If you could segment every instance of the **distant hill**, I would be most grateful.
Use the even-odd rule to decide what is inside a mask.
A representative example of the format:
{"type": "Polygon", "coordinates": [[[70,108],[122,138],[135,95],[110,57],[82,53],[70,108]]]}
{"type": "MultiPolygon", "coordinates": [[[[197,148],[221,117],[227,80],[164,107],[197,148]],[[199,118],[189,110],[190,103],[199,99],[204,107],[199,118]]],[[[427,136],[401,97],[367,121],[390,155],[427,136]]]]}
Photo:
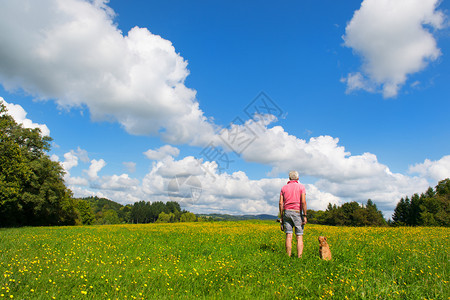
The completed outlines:
{"type": "Polygon", "coordinates": [[[217,221],[230,221],[249,220],[276,220],[277,216],[265,214],[253,215],[239,215],[219,214],[195,214],[199,217],[202,217],[207,219],[211,219],[217,221]]]}
{"type": "Polygon", "coordinates": [[[96,197],[90,197],[82,198],[82,200],[84,200],[90,203],[95,213],[99,212],[99,211],[111,209],[117,212],[124,206],[114,201],[105,198],[101,198],[94,196],[96,197]]]}
{"type": "MultiPolygon", "coordinates": [[[[198,217],[202,217],[207,220],[216,221],[228,221],[251,220],[276,220],[277,216],[270,215],[266,214],[250,215],[240,215],[218,214],[194,214],[198,217]]],[[[86,197],[81,199],[89,202],[93,210],[94,214],[104,211],[109,210],[113,210],[121,215],[121,209],[123,205],[111,200],[104,198],[95,197],[86,197]]]]}

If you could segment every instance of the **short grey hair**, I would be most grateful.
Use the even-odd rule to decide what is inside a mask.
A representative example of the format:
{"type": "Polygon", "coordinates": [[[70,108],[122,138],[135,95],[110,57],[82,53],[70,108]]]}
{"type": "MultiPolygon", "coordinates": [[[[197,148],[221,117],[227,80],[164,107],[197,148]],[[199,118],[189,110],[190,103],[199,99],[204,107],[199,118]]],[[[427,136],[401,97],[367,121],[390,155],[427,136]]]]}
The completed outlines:
{"type": "Polygon", "coordinates": [[[299,175],[297,171],[290,171],[289,174],[289,179],[292,180],[297,180],[299,179],[299,175]]]}

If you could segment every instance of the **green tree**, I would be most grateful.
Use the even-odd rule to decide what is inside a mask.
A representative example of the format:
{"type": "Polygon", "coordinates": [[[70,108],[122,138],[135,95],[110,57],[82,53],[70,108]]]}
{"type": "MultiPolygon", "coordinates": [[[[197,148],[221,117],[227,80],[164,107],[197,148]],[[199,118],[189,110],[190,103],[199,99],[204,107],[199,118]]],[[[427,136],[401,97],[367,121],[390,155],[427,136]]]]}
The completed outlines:
{"type": "Polygon", "coordinates": [[[0,103],[0,149],[2,153],[0,160],[0,226],[40,225],[67,225],[74,224],[78,216],[74,201],[71,197],[71,191],[66,188],[63,180],[64,170],[59,163],[51,161],[46,152],[49,151],[51,138],[46,136],[42,136],[39,129],[28,129],[17,123],[7,113],[6,106],[0,103]]]}
{"type": "Polygon", "coordinates": [[[172,213],[181,212],[181,208],[179,203],[174,201],[169,201],[165,203],[166,209],[166,213],[172,213]]]}
{"type": "Polygon", "coordinates": [[[344,203],[341,208],[342,212],[342,216],[340,222],[341,223],[337,225],[356,226],[361,226],[364,222],[363,218],[364,218],[363,214],[362,209],[358,203],[354,201],[348,203],[344,203]]]}
{"type": "Polygon", "coordinates": [[[368,199],[365,209],[367,213],[367,225],[372,226],[386,226],[387,224],[386,220],[384,219],[383,214],[377,207],[375,203],[370,199],[368,199]]]}
{"type": "Polygon", "coordinates": [[[378,210],[376,204],[369,198],[365,207],[354,201],[346,203],[339,207],[335,205],[328,204],[327,210],[325,212],[308,210],[308,221],[314,223],[326,225],[345,226],[386,226],[387,223],[383,216],[382,212],[378,210]]]}
{"type": "Polygon", "coordinates": [[[197,219],[195,215],[196,214],[194,214],[190,212],[184,212],[180,217],[180,222],[195,222],[197,219]]]}
{"type": "Polygon", "coordinates": [[[423,203],[423,198],[419,197],[419,195],[418,194],[414,194],[411,198],[410,205],[410,207],[408,215],[408,225],[414,226],[418,226],[421,222],[421,207],[423,203]]]}
{"type": "Polygon", "coordinates": [[[119,224],[120,222],[120,220],[116,211],[111,209],[107,210],[103,213],[103,220],[102,218],[103,224],[119,224]]]}
{"type": "Polygon", "coordinates": [[[395,226],[450,226],[450,181],[448,178],[439,182],[435,189],[429,187],[427,191],[419,196],[415,193],[411,198],[410,202],[407,196],[406,199],[401,199],[394,212],[392,225],[395,226]]]}
{"type": "Polygon", "coordinates": [[[74,202],[71,191],[66,188],[63,179],[63,168],[59,163],[51,161],[48,156],[44,155],[39,158],[33,159],[29,164],[32,170],[32,175],[29,181],[25,182],[22,196],[24,209],[29,225],[74,225],[77,218],[76,204],[74,202]]]}
{"type": "Polygon", "coordinates": [[[158,217],[157,221],[155,222],[160,223],[167,223],[171,222],[172,218],[174,214],[172,213],[168,213],[168,214],[164,212],[161,212],[158,217]]]}
{"type": "Polygon", "coordinates": [[[442,226],[450,226],[450,179],[447,178],[447,179],[440,181],[436,187],[437,194],[437,198],[439,201],[441,205],[441,209],[436,215],[436,217],[441,227],[442,226]]]}
{"type": "Polygon", "coordinates": [[[150,222],[156,222],[161,212],[165,211],[163,212],[169,213],[170,211],[166,209],[166,205],[162,202],[160,201],[156,201],[152,203],[151,202],[150,215],[150,222]]]}
{"type": "Polygon", "coordinates": [[[119,210],[118,215],[121,222],[127,223],[131,223],[131,211],[133,206],[129,204],[122,206],[119,210]]]}
{"type": "Polygon", "coordinates": [[[0,102],[0,191],[0,226],[11,226],[20,225],[24,219],[23,208],[21,202],[21,197],[23,189],[23,182],[28,181],[31,175],[31,171],[27,164],[26,158],[23,154],[20,147],[14,140],[12,135],[12,131],[16,124],[12,117],[8,115],[4,104],[0,102]]]}
{"type": "Polygon", "coordinates": [[[392,219],[393,223],[391,224],[394,226],[404,226],[408,225],[410,205],[408,197],[406,197],[406,201],[403,197],[397,205],[394,211],[394,213],[392,219]]]}
{"type": "Polygon", "coordinates": [[[308,209],[307,212],[307,217],[308,223],[315,224],[326,224],[326,212],[324,211],[319,210],[317,211],[310,209],[308,209]]]}
{"type": "Polygon", "coordinates": [[[80,220],[83,225],[89,225],[94,224],[95,220],[95,215],[91,206],[89,202],[85,200],[81,199],[78,199],[76,207],[80,216],[80,220]]]}
{"type": "Polygon", "coordinates": [[[343,218],[343,216],[341,212],[337,207],[336,205],[331,205],[333,204],[329,203],[324,215],[324,223],[322,224],[333,225],[339,225],[339,220],[343,218]]]}
{"type": "Polygon", "coordinates": [[[422,221],[420,225],[425,226],[449,226],[448,219],[449,214],[448,209],[448,204],[445,203],[445,197],[434,197],[432,198],[425,198],[421,207],[421,211],[420,215],[422,221]]]}
{"type": "Polygon", "coordinates": [[[141,201],[137,202],[135,202],[131,210],[131,215],[132,223],[146,223],[150,222],[150,213],[151,211],[149,202],[141,201]]]}
{"type": "Polygon", "coordinates": [[[445,196],[449,197],[450,195],[450,179],[448,178],[441,181],[440,181],[436,187],[436,194],[440,196],[445,196]]]}
{"type": "Polygon", "coordinates": [[[425,192],[424,197],[432,198],[435,197],[436,193],[432,187],[429,187],[427,191],[425,192]]]}

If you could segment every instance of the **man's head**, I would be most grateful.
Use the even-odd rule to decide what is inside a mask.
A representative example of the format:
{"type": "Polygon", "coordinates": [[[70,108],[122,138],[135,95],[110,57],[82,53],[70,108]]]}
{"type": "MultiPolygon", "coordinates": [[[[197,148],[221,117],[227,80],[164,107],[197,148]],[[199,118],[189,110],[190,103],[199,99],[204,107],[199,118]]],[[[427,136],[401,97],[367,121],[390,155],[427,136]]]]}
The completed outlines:
{"type": "Polygon", "coordinates": [[[289,174],[289,179],[292,180],[298,180],[299,178],[298,172],[296,171],[290,171],[289,174]]]}

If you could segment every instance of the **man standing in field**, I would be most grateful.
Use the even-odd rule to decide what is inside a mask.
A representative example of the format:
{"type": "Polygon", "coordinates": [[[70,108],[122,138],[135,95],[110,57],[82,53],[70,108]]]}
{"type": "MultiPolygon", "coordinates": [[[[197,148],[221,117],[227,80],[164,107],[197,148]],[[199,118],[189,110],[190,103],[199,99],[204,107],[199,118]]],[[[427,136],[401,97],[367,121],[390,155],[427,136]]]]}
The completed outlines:
{"type": "Polygon", "coordinates": [[[299,258],[301,258],[303,251],[303,227],[307,221],[306,214],[307,210],[306,201],[306,194],[305,187],[298,182],[299,176],[297,171],[291,171],[289,174],[289,182],[281,188],[279,203],[279,210],[281,218],[281,222],[283,222],[286,235],[286,240],[285,242],[287,255],[291,257],[293,228],[295,227],[295,231],[297,239],[297,253],[299,258]],[[301,212],[303,212],[303,218],[301,213],[301,212]]]}

